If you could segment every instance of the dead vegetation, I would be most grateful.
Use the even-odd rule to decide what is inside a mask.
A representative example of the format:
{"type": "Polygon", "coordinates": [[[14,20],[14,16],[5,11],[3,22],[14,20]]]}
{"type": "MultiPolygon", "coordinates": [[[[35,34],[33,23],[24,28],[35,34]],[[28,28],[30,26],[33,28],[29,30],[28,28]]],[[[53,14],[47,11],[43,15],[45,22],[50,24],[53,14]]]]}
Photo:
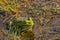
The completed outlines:
{"type": "MultiPolygon", "coordinates": [[[[2,8],[4,8],[4,9],[6,12],[4,13],[3,14],[0,12],[0,19],[1,19],[1,21],[0,24],[3,22],[4,23],[7,22],[8,20],[13,19],[15,17],[17,18],[17,17],[32,17],[34,21],[35,24],[33,28],[33,33],[34,33],[34,39],[30,39],[30,40],[34,40],[35,39],[35,40],[60,40],[60,30],[57,29],[60,28],[60,0],[18,0],[18,2],[15,3],[16,4],[17,3],[18,6],[14,5],[14,6],[13,5],[10,5],[13,6],[13,8],[10,7],[10,6],[2,6],[2,3],[4,5],[7,4],[7,1],[6,0],[3,0],[3,2],[1,2],[2,0],[0,2],[0,7],[3,10],[2,8]],[[3,15],[5,15],[4,17],[3,15]],[[18,3],[20,3],[18,4],[18,3]],[[12,14],[12,13],[14,13],[12,14]],[[6,13],[6,14],[5,13],[6,13]]],[[[21,37],[22,40],[24,40],[23,38],[26,38],[26,37],[21,37]]],[[[12,3],[16,1],[10,2],[12,3]]],[[[14,40],[14,39],[10,39],[10,40],[14,40]]],[[[26,35],[26,33],[23,36],[26,35]]],[[[19,40],[20,40],[20,37],[19,37],[19,40]]],[[[28,39],[25,39],[25,40],[28,40],[28,39]]],[[[1,27],[2,25],[0,25],[1,27]]],[[[3,27],[5,27],[3,26],[3,27]]],[[[3,40],[1,39],[1,40],[3,40]]],[[[9,5],[9,4],[8,4],[9,5]]],[[[3,35],[3,34],[2,35],[3,35]]],[[[33,37],[32,38],[33,38],[33,37]]],[[[8,40],[8,39],[7,39],[8,40]]]]}

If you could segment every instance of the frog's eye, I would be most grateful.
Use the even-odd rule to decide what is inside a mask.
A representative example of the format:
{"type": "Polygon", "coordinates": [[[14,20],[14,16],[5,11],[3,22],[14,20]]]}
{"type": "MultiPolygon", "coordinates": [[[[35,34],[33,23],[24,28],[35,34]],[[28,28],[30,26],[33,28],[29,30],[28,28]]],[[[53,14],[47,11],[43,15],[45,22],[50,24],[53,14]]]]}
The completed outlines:
{"type": "Polygon", "coordinates": [[[30,20],[30,18],[27,19],[30,20]]]}

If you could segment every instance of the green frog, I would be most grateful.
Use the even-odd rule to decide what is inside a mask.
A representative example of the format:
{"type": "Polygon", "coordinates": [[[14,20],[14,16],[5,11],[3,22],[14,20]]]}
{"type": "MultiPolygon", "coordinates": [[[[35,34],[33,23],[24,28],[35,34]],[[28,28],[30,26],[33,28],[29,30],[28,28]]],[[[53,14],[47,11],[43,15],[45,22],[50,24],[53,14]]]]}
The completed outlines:
{"type": "Polygon", "coordinates": [[[12,19],[9,23],[9,29],[12,34],[12,32],[18,34],[19,32],[19,34],[24,31],[27,30],[31,30],[32,32],[32,28],[34,24],[34,23],[31,17],[21,18],[20,17],[18,18],[12,19]]]}

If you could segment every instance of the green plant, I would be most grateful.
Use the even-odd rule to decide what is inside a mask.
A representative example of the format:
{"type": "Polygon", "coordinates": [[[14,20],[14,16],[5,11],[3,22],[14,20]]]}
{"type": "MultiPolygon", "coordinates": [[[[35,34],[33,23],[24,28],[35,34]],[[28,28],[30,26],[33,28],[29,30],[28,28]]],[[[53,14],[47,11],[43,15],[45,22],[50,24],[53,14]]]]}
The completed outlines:
{"type": "Polygon", "coordinates": [[[59,10],[60,10],[60,8],[52,8],[52,10],[51,11],[55,13],[59,10]]]}

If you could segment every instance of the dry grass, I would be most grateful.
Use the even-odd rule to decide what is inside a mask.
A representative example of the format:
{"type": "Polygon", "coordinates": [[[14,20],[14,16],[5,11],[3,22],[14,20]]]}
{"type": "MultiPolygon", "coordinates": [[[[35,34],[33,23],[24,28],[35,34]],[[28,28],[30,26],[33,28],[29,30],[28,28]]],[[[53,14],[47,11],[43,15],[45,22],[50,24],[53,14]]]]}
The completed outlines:
{"type": "MultiPolygon", "coordinates": [[[[34,38],[35,38],[35,40],[60,40],[60,31],[57,29],[60,28],[60,23],[59,22],[60,22],[60,12],[59,12],[60,11],[60,3],[59,2],[60,0],[58,0],[56,1],[56,0],[50,0],[50,1],[49,0],[45,0],[45,1],[44,0],[19,0],[20,4],[18,4],[19,8],[16,7],[15,5],[14,8],[10,8],[7,6],[7,9],[5,5],[5,10],[9,11],[9,12],[7,12],[7,16],[6,16],[6,19],[4,20],[4,22],[6,22],[6,20],[8,20],[10,18],[11,20],[13,17],[16,17],[16,18],[19,17],[19,15],[21,15],[20,17],[23,16],[23,17],[32,17],[34,21],[35,24],[33,28],[33,32],[35,37],[34,38]],[[13,14],[8,14],[8,13],[13,13],[13,14]],[[56,26],[56,25],[58,25],[56,26]],[[22,15],[21,14],[22,14],[22,15]],[[9,15],[9,16],[8,15],[9,15]],[[55,26],[54,25],[55,25],[55,26]]],[[[6,0],[3,0],[3,2],[1,2],[2,0],[0,0],[0,4],[3,4],[4,5],[7,4],[7,1],[6,0]]],[[[25,38],[25,37],[20,38],[23,40],[22,38],[25,38]]],[[[1,16],[4,17],[4,16],[1,16]]],[[[0,18],[3,19],[3,18],[0,18]]],[[[12,3],[12,2],[11,2],[12,3]]],[[[2,8],[2,7],[1,7],[2,8]]],[[[3,7],[4,8],[4,7],[3,7]]],[[[3,10],[3,9],[2,9],[3,10]]],[[[3,21],[3,20],[2,20],[3,21]]],[[[24,35],[23,35],[24,36],[24,35]]],[[[12,39],[11,39],[12,40],[12,39]]],[[[27,40],[28,40],[28,39],[27,40]]],[[[33,40],[34,40],[34,39],[33,40]]]]}

